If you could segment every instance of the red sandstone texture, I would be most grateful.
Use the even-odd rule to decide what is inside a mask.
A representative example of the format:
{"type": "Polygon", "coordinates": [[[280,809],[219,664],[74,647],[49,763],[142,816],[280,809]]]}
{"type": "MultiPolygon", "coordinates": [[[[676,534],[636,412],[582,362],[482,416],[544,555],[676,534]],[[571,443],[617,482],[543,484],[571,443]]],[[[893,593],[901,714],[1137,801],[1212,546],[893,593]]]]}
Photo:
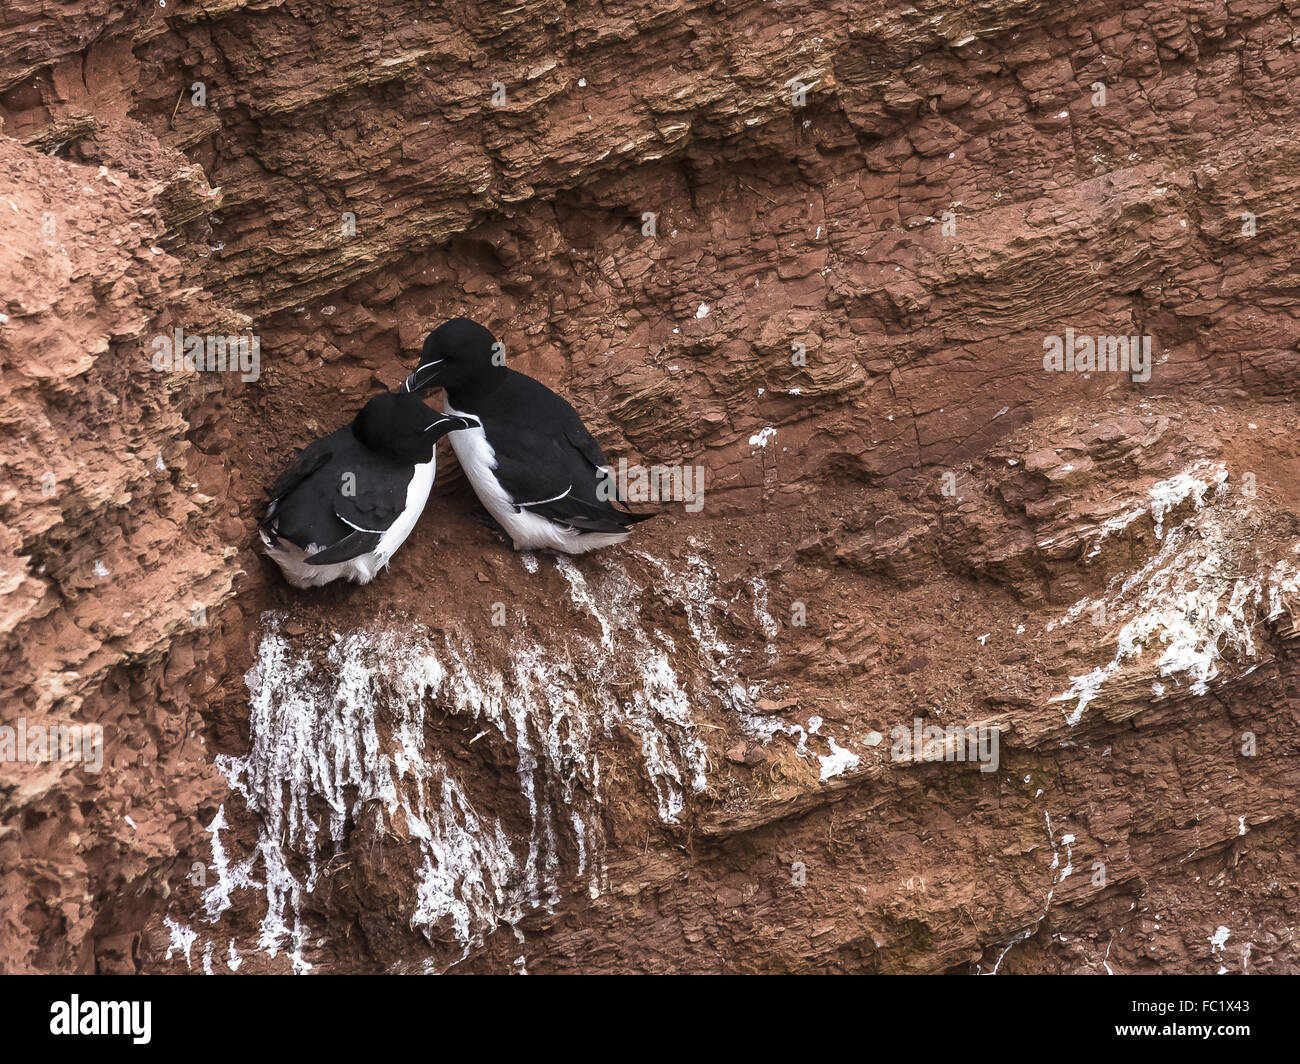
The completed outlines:
{"type": "Polygon", "coordinates": [[[1300,58],[1292,13],[1281,3],[842,3],[360,3],[295,0],[9,2],[0,14],[0,578],[4,725],[100,725],[104,765],[0,761],[0,971],[103,972],[1296,972],[1300,766],[1300,450],[1294,406],[1300,58]],[[372,585],[295,593],[251,546],[264,489],[290,454],[408,372],[427,329],[455,313],[482,320],[506,343],[509,362],[569,397],[613,456],[705,468],[703,509],[668,504],[623,547],[570,561],[518,555],[489,527],[444,447],[437,494],[393,566],[372,585]],[[149,344],[174,330],[261,338],[258,376],[154,371],[149,344]],[[1075,336],[1150,336],[1151,374],[1044,371],[1045,340],[1075,336]],[[962,761],[898,747],[918,727],[997,732],[997,770],[962,761]]]}

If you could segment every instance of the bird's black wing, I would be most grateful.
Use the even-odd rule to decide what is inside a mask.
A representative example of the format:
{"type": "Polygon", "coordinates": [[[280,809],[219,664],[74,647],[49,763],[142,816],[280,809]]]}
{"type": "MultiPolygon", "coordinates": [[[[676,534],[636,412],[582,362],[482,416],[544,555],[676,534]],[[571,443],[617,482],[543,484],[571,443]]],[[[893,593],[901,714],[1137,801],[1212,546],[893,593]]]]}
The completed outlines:
{"type": "MultiPolygon", "coordinates": [[[[527,435],[539,436],[534,427],[540,424],[550,426],[548,436],[567,443],[566,452],[570,450],[580,457],[583,463],[597,470],[608,465],[608,460],[602,447],[587,429],[577,411],[565,400],[540,382],[522,373],[511,371],[506,384],[493,398],[500,406],[497,416],[511,425],[512,431],[527,435]]],[[[571,463],[572,455],[565,455],[565,467],[571,463]]]]}
{"type": "Polygon", "coordinates": [[[586,453],[575,446],[569,437],[544,437],[534,433],[516,434],[517,450],[496,452],[496,477],[518,508],[586,532],[624,533],[630,525],[644,517],[618,510],[598,493],[598,469],[586,453]]]}
{"type": "Polygon", "coordinates": [[[617,533],[626,532],[630,526],[655,515],[634,513],[619,509],[606,502],[590,503],[569,494],[551,503],[523,507],[528,510],[584,532],[604,532],[617,533]]]}
{"type": "Polygon", "coordinates": [[[579,454],[594,470],[598,484],[607,480],[606,490],[612,510],[620,515],[626,523],[635,523],[649,518],[654,514],[639,514],[619,509],[611,504],[616,503],[625,508],[628,504],[621,494],[610,462],[599,442],[593,437],[575,411],[564,402],[564,405],[572,416],[564,422],[564,437],[570,447],[579,454]]]}
{"type": "Polygon", "coordinates": [[[295,459],[277,478],[268,491],[268,505],[261,523],[265,527],[274,516],[280,502],[310,477],[325,466],[333,456],[340,432],[314,441],[301,450],[295,459]]]}
{"type": "Polygon", "coordinates": [[[327,549],[308,556],[303,560],[310,565],[319,565],[340,563],[372,552],[376,549],[382,537],[381,533],[353,531],[327,549]]]}
{"type": "Polygon", "coordinates": [[[566,426],[565,439],[594,468],[598,484],[604,483],[609,500],[608,506],[626,526],[656,516],[652,513],[636,513],[626,509],[628,503],[621,493],[613,468],[601,446],[575,414],[575,425],[566,426]]]}
{"type": "Polygon", "coordinates": [[[646,516],[618,509],[617,485],[604,450],[569,403],[535,379],[511,370],[505,385],[493,393],[494,417],[485,427],[496,455],[498,479],[519,508],[583,531],[619,533],[646,516]]]}
{"type": "Polygon", "coordinates": [[[335,463],[338,471],[334,502],[335,513],[348,526],[360,531],[385,532],[405,510],[409,485],[414,473],[414,467],[408,464],[379,461],[374,454],[367,454],[365,463],[358,462],[355,470],[348,470],[346,459],[335,463]]]}
{"type": "Polygon", "coordinates": [[[575,422],[565,426],[565,438],[571,447],[579,453],[594,469],[599,470],[609,466],[609,461],[602,447],[575,415],[575,422]]]}

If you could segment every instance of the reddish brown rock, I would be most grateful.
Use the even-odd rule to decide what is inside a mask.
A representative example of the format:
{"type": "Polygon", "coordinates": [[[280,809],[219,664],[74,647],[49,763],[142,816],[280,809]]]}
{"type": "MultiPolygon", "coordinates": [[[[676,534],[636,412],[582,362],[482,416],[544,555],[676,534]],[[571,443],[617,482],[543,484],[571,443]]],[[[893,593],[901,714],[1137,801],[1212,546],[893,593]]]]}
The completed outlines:
{"type": "Polygon", "coordinates": [[[105,766],[0,763],[0,968],[7,970],[930,971],[1294,971],[1298,480],[1294,282],[1296,65],[1290,17],[1281,5],[980,5],[665,3],[625,10],[544,2],[440,12],[421,4],[71,4],[13,0],[0,15],[0,385],[7,484],[0,500],[4,720],[103,726],[105,766]],[[374,389],[401,381],[430,325],[460,312],[484,321],[505,343],[511,364],[565,393],[616,457],[705,467],[704,509],[670,505],[622,551],[532,571],[486,528],[445,451],[436,500],[389,572],[369,587],[294,594],[249,546],[265,484],[293,449],[340,424],[374,389]],[[174,329],[260,336],[260,375],[156,373],[149,343],[174,329]],[[1045,372],[1043,357],[1068,328],[1078,337],[1151,337],[1151,372],[1045,372]],[[900,735],[964,726],[999,730],[997,771],[894,751],[900,735]]]}

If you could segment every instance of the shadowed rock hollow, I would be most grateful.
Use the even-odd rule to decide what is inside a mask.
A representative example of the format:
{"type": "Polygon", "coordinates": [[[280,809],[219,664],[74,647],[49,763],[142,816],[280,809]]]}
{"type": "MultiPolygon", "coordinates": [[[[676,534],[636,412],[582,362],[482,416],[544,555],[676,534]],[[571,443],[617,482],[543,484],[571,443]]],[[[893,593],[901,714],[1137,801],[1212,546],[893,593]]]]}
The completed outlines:
{"type": "Polygon", "coordinates": [[[104,763],[0,761],[0,971],[393,971],[1292,972],[1298,895],[1300,447],[1295,440],[1298,28],[1282,3],[924,3],[353,3],[309,0],[9,2],[0,14],[0,559],[3,725],[101,725],[104,763]],[[458,313],[483,321],[505,342],[510,363],[566,395],[614,457],[705,469],[703,508],[670,504],[623,547],[572,560],[516,554],[488,528],[445,446],[434,500],[389,571],[370,586],[295,593],[251,546],[264,489],[289,455],[408,372],[428,327],[458,313]],[[256,373],[157,372],[153,341],[175,331],[260,338],[256,373]],[[1044,356],[1064,337],[1150,338],[1146,370],[1045,370],[1044,356]],[[996,738],[996,765],[955,759],[966,726],[996,738]]]}

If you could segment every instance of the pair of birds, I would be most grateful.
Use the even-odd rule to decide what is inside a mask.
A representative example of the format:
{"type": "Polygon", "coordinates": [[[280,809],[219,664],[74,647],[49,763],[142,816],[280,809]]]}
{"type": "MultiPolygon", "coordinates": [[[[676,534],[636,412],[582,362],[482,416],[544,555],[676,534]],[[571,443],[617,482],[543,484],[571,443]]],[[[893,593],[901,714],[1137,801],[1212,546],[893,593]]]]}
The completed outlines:
{"type": "Polygon", "coordinates": [[[295,587],[316,587],[341,578],[366,584],[383,568],[412,531],[423,510],[434,480],[436,442],[446,435],[481,503],[512,539],[516,550],[548,549],[575,554],[624,541],[633,524],[648,517],[615,506],[616,494],[606,486],[608,458],[569,404],[538,381],[505,367],[492,332],[472,320],[457,317],[436,328],[425,340],[418,366],[398,391],[373,397],[349,425],[308,445],[274,483],[259,531],[266,552],[295,587]],[[443,412],[432,411],[418,397],[439,386],[447,394],[443,412]]]}

